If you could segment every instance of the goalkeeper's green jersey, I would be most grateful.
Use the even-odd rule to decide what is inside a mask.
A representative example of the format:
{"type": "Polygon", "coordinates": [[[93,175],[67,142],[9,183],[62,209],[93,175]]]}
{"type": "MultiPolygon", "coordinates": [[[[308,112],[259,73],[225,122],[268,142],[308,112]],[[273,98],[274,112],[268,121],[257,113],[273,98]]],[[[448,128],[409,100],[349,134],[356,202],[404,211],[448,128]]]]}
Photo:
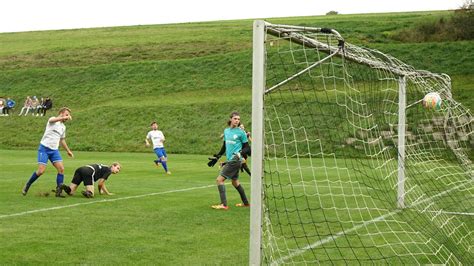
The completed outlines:
{"type": "Polygon", "coordinates": [[[248,141],[246,133],[239,127],[233,128],[228,127],[224,131],[224,139],[226,147],[226,157],[227,161],[230,161],[234,156],[234,154],[239,153],[242,149],[243,143],[247,143],[248,141]]]}

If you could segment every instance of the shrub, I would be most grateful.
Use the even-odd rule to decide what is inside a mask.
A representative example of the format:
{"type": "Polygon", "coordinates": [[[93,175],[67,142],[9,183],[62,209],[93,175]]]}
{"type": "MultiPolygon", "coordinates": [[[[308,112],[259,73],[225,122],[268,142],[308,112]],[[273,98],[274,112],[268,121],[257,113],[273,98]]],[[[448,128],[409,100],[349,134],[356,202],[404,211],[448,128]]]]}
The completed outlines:
{"type": "Polygon", "coordinates": [[[454,12],[453,16],[446,18],[442,17],[438,20],[424,22],[415,26],[412,28],[404,29],[392,35],[392,39],[405,42],[410,42],[449,41],[470,40],[474,40],[474,11],[469,9],[461,9],[454,12]]]}

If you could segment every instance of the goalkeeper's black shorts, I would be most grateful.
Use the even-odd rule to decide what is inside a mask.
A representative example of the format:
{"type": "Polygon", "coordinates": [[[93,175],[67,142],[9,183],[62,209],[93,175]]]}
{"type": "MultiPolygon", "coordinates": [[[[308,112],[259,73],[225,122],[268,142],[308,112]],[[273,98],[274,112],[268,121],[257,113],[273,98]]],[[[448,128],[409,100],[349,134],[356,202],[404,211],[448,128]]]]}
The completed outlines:
{"type": "Polygon", "coordinates": [[[238,179],[241,165],[241,163],[240,159],[236,156],[233,157],[232,160],[226,162],[222,169],[220,173],[220,175],[226,178],[227,179],[238,179]]]}

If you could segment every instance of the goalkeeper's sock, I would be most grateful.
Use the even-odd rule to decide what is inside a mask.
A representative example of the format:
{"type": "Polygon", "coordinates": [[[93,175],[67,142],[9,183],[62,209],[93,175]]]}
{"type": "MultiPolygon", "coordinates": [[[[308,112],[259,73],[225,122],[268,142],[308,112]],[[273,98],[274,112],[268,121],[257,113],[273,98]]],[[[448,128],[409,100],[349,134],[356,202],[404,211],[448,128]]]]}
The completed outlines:
{"type": "Polygon", "coordinates": [[[249,203],[247,198],[243,187],[239,184],[239,186],[235,187],[238,192],[239,192],[242,202],[246,205],[250,204],[249,203]]]}
{"type": "Polygon", "coordinates": [[[225,185],[218,185],[218,190],[220,195],[221,203],[222,204],[225,206],[227,206],[226,194],[225,185]]]}
{"type": "Polygon", "coordinates": [[[61,186],[62,183],[63,185],[64,178],[64,174],[62,174],[58,173],[57,176],[57,181],[56,179],[57,185],[57,187],[61,186]]]}
{"type": "Polygon", "coordinates": [[[168,172],[167,162],[165,161],[161,161],[161,163],[166,173],[167,172],[168,172]]]}

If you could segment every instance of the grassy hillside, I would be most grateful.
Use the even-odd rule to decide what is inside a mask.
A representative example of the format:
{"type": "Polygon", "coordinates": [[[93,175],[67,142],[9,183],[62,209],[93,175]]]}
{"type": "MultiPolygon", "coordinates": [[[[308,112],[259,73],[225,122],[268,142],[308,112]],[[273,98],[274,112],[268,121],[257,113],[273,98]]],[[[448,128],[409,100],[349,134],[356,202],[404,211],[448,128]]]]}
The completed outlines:
{"type": "MultiPolygon", "coordinates": [[[[20,107],[26,95],[51,96],[54,102],[53,112],[65,105],[72,108],[74,120],[68,126],[68,142],[73,150],[110,151],[147,151],[143,144],[150,121],[157,120],[168,139],[167,148],[170,153],[187,153],[210,154],[219,148],[219,135],[231,110],[241,110],[244,122],[249,121],[251,109],[251,74],[252,20],[197,23],[50,31],[0,34],[0,96],[9,96],[15,99],[20,107]]],[[[325,16],[274,19],[267,19],[273,23],[291,24],[335,28],[350,42],[387,52],[417,68],[446,73],[452,77],[454,97],[472,110],[474,106],[473,88],[474,76],[474,56],[471,50],[473,41],[422,43],[401,43],[390,39],[391,34],[426,20],[434,20],[451,14],[447,12],[424,12],[325,16]]],[[[0,118],[0,125],[3,129],[0,138],[0,149],[36,149],[47,118],[10,116],[0,118]]]]}

